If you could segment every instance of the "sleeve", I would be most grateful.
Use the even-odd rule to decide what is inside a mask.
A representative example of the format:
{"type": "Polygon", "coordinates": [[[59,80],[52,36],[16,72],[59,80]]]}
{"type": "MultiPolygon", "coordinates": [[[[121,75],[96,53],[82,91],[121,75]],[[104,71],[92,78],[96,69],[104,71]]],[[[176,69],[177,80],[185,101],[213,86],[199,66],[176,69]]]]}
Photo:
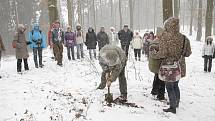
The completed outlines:
{"type": "Polygon", "coordinates": [[[88,33],[86,33],[86,40],[85,45],[88,46],[88,33]]]}
{"type": "Polygon", "coordinates": [[[166,58],[167,52],[166,44],[168,44],[164,41],[166,41],[165,38],[165,36],[162,36],[160,41],[158,45],[159,51],[155,51],[150,53],[151,57],[155,59],[162,59],[166,58]]]}
{"type": "Polygon", "coordinates": [[[121,30],[120,32],[119,30],[118,35],[119,40],[121,40],[121,30]]]}
{"type": "Polygon", "coordinates": [[[61,37],[63,44],[64,42],[64,32],[62,30],[62,34],[61,37]]]}
{"type": "Polygon", "coordinates": [[[109,38],[107,33],[106,36],[107,44],[110,44],[109,38]]]}
{"type": "Polygon", "coordinates": [[[190,44],[190,40],[186,37],[186,49],[184,55],[185,57],[189,57],[192,53],[190,44]]]}
{"type": "Polygon", "coordinates": [[[30,31],[28,34],[28,39],[31,44],[30,43],[30,48],[33,48],[33,45],[32,34],[30,31]]]}

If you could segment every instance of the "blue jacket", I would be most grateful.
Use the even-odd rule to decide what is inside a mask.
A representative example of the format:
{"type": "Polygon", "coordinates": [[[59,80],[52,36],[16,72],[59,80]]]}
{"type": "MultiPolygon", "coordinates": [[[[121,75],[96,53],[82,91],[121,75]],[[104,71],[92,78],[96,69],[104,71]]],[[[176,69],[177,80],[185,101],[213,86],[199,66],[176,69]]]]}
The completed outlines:
{"type": "Polygon", "coordinates": [[[44,33],[40,30],[39,25],[34,25],[34,26],[33,30],[29,32],[29,37],[28,35],[29,39],[30,43],[31,41],[30,48],[34,49],[32,48],[36,48],[40,46],[43,48],[46,48],[46,37],[44,33]]]}

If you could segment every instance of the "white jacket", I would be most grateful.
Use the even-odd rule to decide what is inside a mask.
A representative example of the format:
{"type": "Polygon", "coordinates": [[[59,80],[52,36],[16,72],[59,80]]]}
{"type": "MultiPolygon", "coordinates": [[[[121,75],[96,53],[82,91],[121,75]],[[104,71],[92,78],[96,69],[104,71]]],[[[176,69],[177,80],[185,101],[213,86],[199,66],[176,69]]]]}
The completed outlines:
{"type": "Polygon", "coordinates": [[[213,43],[210,45],[204,44],[202,51],[202,56],[208,55],[209,56],[213,55],[215,50],[215,45],[213,43]]]}
{"type": "Polygon", "coordinates": [[[118,45],[119,43],[118,36],[116,32],[109,32],[109,34],[108,35],[110,44],[114,45],[118,45]]]}
{"type": "Polygon", "coordinates": [[[141,49],[143,46],[143,39],[142,41],[141,36],[137,35],[136,34],[133,38],[132,43],[131,43],[133,48],[136,49],[141,49]]]}

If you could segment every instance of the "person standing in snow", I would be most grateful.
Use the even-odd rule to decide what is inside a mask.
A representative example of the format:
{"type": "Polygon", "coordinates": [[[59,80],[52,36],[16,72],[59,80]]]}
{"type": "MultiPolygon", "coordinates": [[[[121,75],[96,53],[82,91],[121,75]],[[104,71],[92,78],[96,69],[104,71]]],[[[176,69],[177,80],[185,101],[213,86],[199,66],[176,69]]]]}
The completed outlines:
{"type": "Polygon", "coordinates": [[[143,42],[141,36],[140,37],[139,32],[135,32],[135,35],[134,36],[131,45],[132,43],[132,47],[134,50],[134,54],[136,62],[137,60],[140,61],[141,59],[141,51],[143,44],[143,42]],[[138,55],[138,60],[137,58],[138,55]]]}
{"type": "Polygon", "coordinates": [[[116,32],[115,33],[115,29],[116,28],[112,27],[111,26],[110,31],[108,34],[110,44],[115,45],[117,46],[119,43],[118,36],[116,32]]]}
{"type": "Polygon", "coordinates": [[[37,24],[35,24],[32,31],[29,32],[29,41],[31,42],[30,47],[32,50],[33,48],[33,53],[35,66],[36,68],[41,67],[41,69],[44,65],[42,63],[42,51],[44,47],[45,49],[46,45],[46,39],[45,35],[40,29],[39,25],[37,24]],[[37,57],[39,57],[39,64],[38,66],[38,62],[37,57]]]}
{"type": "Polygon", "coordinates": [[[97,39],[96,33],[95,33],[93,28],[90,27],[88,30],[87,34],[86,35],[86,40],[85,45],[86,45],[88,50],[89,50],[90,59],[92,60],[92,50],[93,52],[95,60],[96,58],[96,53],[97,39]]]}
{"type": "MultiPolygon", "coordinates": [[[[189,57],[190,56],[192,52],[191,51],[190,42],[188,38],[179,32],[179,19],[177,18],[172,17],[168,19],[167,19],[164,25],[165,30],[160,38],[158,48],[159,46],[158,51],[156,51],[152,52],[152,57],[156,59],[162,59],[162,62],[160,67],[170,67],[171,65],[175,65],[175,63],[178,63],[177,66],[179,68],[181,77],[185,77],[186,73],[186,68],[185,57],[189,57]]],[[[166,71],[160,72],[159,70],[159,78],[163,81],[165,81],[166,87],[168,94],[170,105],[170,107],[166,109],[163,109],[164,112],[170,112],[175,114],[176,112],[176,108],[179,107],[180,97],[180,92],[178,84],[179,82],[175,76],[175,78],[167,77],[169,75],[165,74],[166,78],[162,79],[161,78],[166,71]]],[[[170,75],[173,76],[175,75],[170,75]]]]}
{"type": "Polygon", "coordinates": [[[19,24],[13,40],[13,45],[15,49],[17,62],[17,71],[20,75],[21,74],[22,66],[22,60],[24,60],[24,65],[25,71],[29,70],[28,62],[27,58],[28,60],[29,54],[27,49],[27,45],[31,44],[31,43],[26,41],[25,34],[26,28],[23,24],[19,24]]]}
{"type": "Polygon", "coordinates": [[[148,43],[147,39],[149,38],[149,34],[146,32],[143,37],[143,49],[142,54],[146,56],[144,57],[147,57],[148,50],[147,45],[148,47],[148,43]]]}
{"type": "Polygon", "coordinates": [[[210,36],[209,35],[206,39],[206,41],[203,47],[202,52],[202,56],[204,59],[204,71],[207,72],[211,72],[212,64],[212,59],[215,58],[214,55],[215,57],[214,52],[215,54],[215,47],[212,41],[213,41],[213,38],[210,36]]]}
{"type": "Polygon", "coordinates": [[[54,51],[57,62],[57,65],[62,66],[63,64],[62,65],[63,53],[63,47],[64,37],[64,33],[62,29],[60,27],[60,22],[55,22],[54,28],[51,33],[51,38],[53,45],[53,51],[54,51]]]}
{"type": "Polygon", "coordinates": [[[96,89],[104,89],[106,86],[110,87],[111,83],[115,81],[116,81],[117,77],[119,81],[119,86],[121,94],[121,95],[119,98],[123,101],[127,101],[127,83],[125,75],[125,68],[127,60],[127,58],[124,51],[122,49],[117,46],[113,45],[106,45],[100,50],[99,57],[99,63],[103,70],[101,78],[101,82],[98,88],[96,89]],[[110,75],[110,77],[107,76],[110,75]]]}
{"type": "Polygon", "coordinates": [[[105,28],[103,27],[101,27],[100,31],[97,35],[98,44],[99,48],[99,52],[101,49],[101,48],[108,44],[109,44],[109,39],[107,33],[105,32],[105,28]]]}
{"type": "MultiPolygon", "coordinates": [[[[3,43],[3,41],[0,33],[0,69],[1,67],[1,63],[2,51],[5,51],[5,47],[3,43]]],[[[2,78],[0,75],[0,80],[2,78]]]]}
{"type": "Polygon", "coordinates": [[[66,41],[64,43],[67,48],[67,55],[69,60],[71,60],[71,51],[72,53],[72,60],[75,60],[74,49],[75,44],[76,46],[76,36],[74,32],[72,32],[72,30],[70,26],[67,27],[67,32],[66,32],[64,37],[66,38],[64,40],[66,41]]]}
{"type": "Polygon", "coordinates": [[[155,51],[159,51],[159,45],[158,47],[160,38],[161,37],[164,30],[163,28],[159,27],[157,27],[156,32],[156,36],[155,40],[150,43],[149,46],[149,61],[148,66],[149,64],[149,70],[156,75],[154,75],[154,79],[151,92],[152,95],[156,95],[158,100],[164,100],[165,98],[164,93],[165,95],[165,82],[159,79],[158,73],[159,71],[160,65],[162,61],[162,59],[155,59],[151,57],[154,56],[150,53],[153,53],[155,51]]]}
{"type": "Polygon", "coordinates": [[[121,29],[118,33],[118,36],[121,44],[121,48],[125,51],[126,57],[128,57],[129,46],[131,41],[132,41],[133,36],[133,32],[128,28],[128,25],[124,25],[124,27],[122,31],[121,29]]]}
{"type": "Polygon", "coordinates": [[[76,33],[75,31],[76,37],[76,41],[77,55],[77,59],[80,59],[80,55],[82,59],[83,57],[84,59],[84,56],[83,45],[85,41],[84,38],[84,36],[81,25],[79,23],[76,27],[76,33]]]}

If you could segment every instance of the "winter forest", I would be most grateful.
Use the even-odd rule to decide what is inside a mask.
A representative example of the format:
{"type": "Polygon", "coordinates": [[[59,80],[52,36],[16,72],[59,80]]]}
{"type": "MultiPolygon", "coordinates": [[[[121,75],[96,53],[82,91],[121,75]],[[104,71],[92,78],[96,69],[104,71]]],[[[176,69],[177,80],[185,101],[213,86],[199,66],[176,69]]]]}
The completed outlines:
{"type": "Polygon", "coordinates": [[[215,0],[0,0],[0,113],[0,121],[116,121],[120,120],[127,121],[202,121],[211,121],[215,120],[215,64],[214,60],[215,56],[215,0]]]}

